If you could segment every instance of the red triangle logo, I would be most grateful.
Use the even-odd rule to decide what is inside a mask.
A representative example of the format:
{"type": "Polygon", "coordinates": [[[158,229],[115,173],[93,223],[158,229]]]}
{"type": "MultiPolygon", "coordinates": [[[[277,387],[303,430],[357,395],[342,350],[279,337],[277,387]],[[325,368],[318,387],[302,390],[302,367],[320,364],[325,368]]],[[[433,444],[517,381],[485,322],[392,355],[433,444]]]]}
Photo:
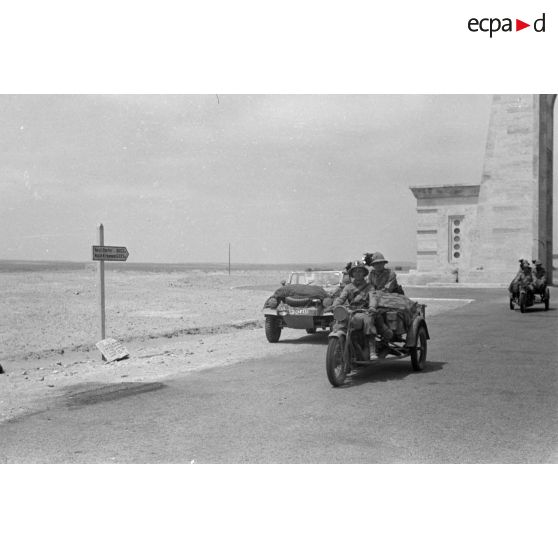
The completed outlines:
{"type": "Polygon", "coordinates": [[[530,26],[530,24],[528,24],[518,19],[516,19],[516,31],[519,31],[526,28],[530,26]]]}

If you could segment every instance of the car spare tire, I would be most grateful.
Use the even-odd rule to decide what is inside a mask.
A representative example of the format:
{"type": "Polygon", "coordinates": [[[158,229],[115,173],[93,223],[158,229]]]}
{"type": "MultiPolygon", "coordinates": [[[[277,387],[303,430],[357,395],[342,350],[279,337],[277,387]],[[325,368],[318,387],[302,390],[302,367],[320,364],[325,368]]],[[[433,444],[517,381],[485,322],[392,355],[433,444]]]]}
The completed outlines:
{"type": "Polygon", "coordinates": [[[286,304],[293,307],[299,307],[311,305],[312,299],[308,297],[286,297],[285,300],[286,304]]]}

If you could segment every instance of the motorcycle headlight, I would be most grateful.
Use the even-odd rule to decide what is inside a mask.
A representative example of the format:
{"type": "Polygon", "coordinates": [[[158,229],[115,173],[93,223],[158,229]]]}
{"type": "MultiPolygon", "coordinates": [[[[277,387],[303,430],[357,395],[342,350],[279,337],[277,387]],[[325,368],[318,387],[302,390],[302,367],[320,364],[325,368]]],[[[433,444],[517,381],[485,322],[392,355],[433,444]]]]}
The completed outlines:
{"type": "Polygon", "coordinates": [[[349,312],[346,307],[341,306],[337,306],[333,311],[333,315],[335,320],[339,322],[347,320],[349,316],[349,312]]]}

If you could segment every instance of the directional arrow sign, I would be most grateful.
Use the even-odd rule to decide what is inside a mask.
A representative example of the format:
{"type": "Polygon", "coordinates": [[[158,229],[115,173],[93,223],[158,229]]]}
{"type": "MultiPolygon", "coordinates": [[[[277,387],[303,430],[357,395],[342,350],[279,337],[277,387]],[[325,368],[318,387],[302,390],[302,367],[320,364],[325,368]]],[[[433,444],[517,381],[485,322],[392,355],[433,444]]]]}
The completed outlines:
{"type": "Polygon", "coordinates": [[[126,247],[116,246],[97,246],[93,245],[92,248],[92,260],[111,261],[126,261],[129,255],[129,253],[126,247]]]}

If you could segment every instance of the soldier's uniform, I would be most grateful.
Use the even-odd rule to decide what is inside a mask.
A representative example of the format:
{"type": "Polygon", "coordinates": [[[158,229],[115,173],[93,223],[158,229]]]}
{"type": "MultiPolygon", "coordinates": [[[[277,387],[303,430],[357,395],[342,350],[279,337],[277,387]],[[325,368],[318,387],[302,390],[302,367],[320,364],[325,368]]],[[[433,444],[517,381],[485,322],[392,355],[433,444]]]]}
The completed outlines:
{"type": "Polygon", "coordinates": [[[535,292],[543,294],[546,288],[547,284],[546,269],[542,265],[542,263],[538,260],[534,261],[535,267],[532,272],[533,278],[533,285],[535,292]]]}
{"type": "Polygon", "coordinates": [[[528,263],[524,263],[523,267],[518,280],[519,287],[524,287],[525,290],[532,291],[534,290],[534,280],[531,268],[528,263]]]}
{"type": "Polygon", "coordinates": [[[523,272],[524,259],[519,259],[519,269],[516,275],[509,285],[508,290],[512,296],[518,296],[519,292],[520,279],[521,279],[523,272]]]}
{"type": "Polygon", "coordinates": [[[398,292],[399,288],[397,281],[397,277],[395,272],[388,268],[384,268],[383,270],[377,271],[373,269],[369,274],[369,282],[373,290],[383,290],[387,292],[398,292]]]}
{"type": "Polygon", "coordinates": [[[357,286],[353,283],[346,285],[340,295],[334,299],[333,304],[334,306],[341,305],[348,303],[351,308],[360,308],[368,306],[368,294],[371,289],[370,285],[366,282],[364,282],[359,286],[357,286]]]}
{"type": "Polygon", "coordinates": [[[379,251],[371,255],[370,262],[372,268],[369,274],[368,279],[373,291],[384,291],[390,293],[395,293],[404,294],[403,290],[397,281],[397,277],[395,272],[389,268],[376,269],[373,264],[384,264],[388,262],[379,251]]]}
{"type": "MultiPolygon", "coordinates": [[[[346,305],[353,309],[358,309],[360,308],[367,309],[369,305],[369,292],[372,290],[370,284],[363,278],[362,283],[356,284],[353,282],[344,287],[340,295],[334,299],[333,306],[346,305]]],[[[353,315],[352,322],[352,326],[356,329],[363,329],[364,334],[369,336],[373,334],[374,330],[372,324],[372,319],[368,313],[353,315]]],[[[364,271],[364,278],[368,274],[368,270],[362,262],[354,262],[348,271],[351,278],[353,277],[356,269],[360,269],[364,271]]]]}

